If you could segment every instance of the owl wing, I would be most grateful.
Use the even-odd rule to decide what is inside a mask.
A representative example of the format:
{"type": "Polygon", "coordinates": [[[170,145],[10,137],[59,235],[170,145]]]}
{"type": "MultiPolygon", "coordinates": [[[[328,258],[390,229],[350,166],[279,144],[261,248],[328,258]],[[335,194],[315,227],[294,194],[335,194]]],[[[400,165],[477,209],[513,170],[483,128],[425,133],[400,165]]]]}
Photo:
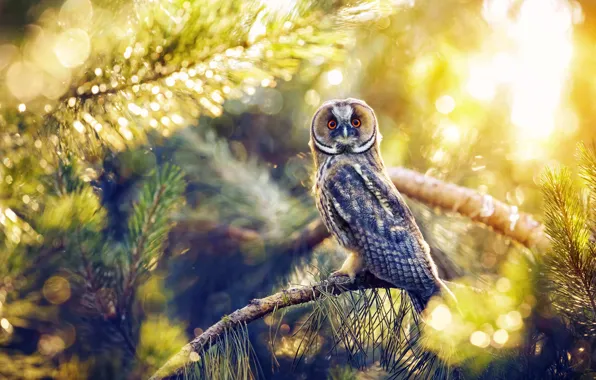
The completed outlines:
{"type": "Polygon", "coordinates": [[[402,288],[418,294],[430,294],[436,290],[436,273],[428,248],[409,208],[393,184],[385,174],[357,164],[338,166],[325,183],[329,206],[333,208],[335,217],[342,219],[334,222],[351,238],[350,246],[363,256],[367,269],[376,276],[402,288]]]}

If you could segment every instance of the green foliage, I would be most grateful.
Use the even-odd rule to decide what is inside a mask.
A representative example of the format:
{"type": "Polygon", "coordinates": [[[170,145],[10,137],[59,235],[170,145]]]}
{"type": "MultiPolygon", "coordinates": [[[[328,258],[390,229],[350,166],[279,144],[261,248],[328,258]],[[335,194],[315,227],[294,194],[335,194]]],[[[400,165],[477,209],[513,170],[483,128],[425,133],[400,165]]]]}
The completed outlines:
{"type": "MultiPolygon", "coordinates": [[[[154,173],[151,179],[146,182],[139,195],[139,199],[133,210],[129,223],[129,228],[124,250],[130,253],[122,263],[124,270],[129,270],[139,275],[145,270],[151,270],[163,252],[163,246],[170,228],[172,215],[179,208],[186,185],[181,170],[173,166],[167,165],[154,173]]],[[[137,281],[133,277],[132,282],[137,281]]]]}
{"type": "MultiPolygon", "coordinates": [[[[183,169],[191,182],[197,184],[196,196],[201,200],[197,208],[183,215],[186,220],[209,221],[226,225],[248,228],[260,232],[260,236],[268,243],[275,244],[283,243],[292,233],[300,230],[317,216],[312,206],[310,197],[293,197],[283,185],[273,179],[268,169],[254,157],[240,158],[234,155],[226,141],[217,137],[213,131],[196,131],[184,130],[170,142],[176,147],[176,161],[183,169]]],[[[252,254],[263,254],[256,247],[252,247],[252,254]]]]}
{"type": "Polygon", "coordinates": [[[328,380],[357,380],[358,378],[354,369],[350,367],[342,367],[338,366],[333,368],[329,371],[329,373],[328,380]]]}
{"type": "Polygon", "coordinates": [[[233,329],[228,329],[212,343],[211,348],[200,354],[191,354],[191,364],[185,367],[184,379],[218,379],[222,378],[245,379],[251,379],[262,373],[248,335],[247,325],[245,324],[233,329]]]}
{"type": "MultiPolygon", "coordinates": [[[[575,184],[569,169],[563,168],[547,170],[543,176],[542,187],[545,199],[546,230],[552,241],[552,248],[544,259],[548,277],[552,283],[551,294],[553,305],[558,312],[572,323],[579,334],[586,336],[593,336],[596,329],[596,245],[591,236],[590,226],[594,224],[590,214],[590,204],[586,192],[582,192],[581,188],[575,184]]],[[[591,184],[594,180],[594,172],[590,170],[591,166],[595,159],[592,153],[584,150],[583,158],[584,175],[591,184]]]]}
{"type": "Polygon", "coordinates": [[[94,194],[92,188],[88,187],[80,191],[72,192],[68,192],[62,196],[49,197],[43,213],[40,217],[37,222],[38,229],[43,232],[55,230],[74,230],[83,226],[93,232],[100,233],[105,225],[105,210],[102,209],[96,194],[94,194]]]}
{"type": "Polygon", "coordinates": [[[187,343],[187,338],[183,327],[178,323],[174,323],[166,317],[162,315],[156,315],[148,318],[142,322],[139,335],[139,341],[137,346],[136,353],[144,367],[143,372],[145,377],[149,376],[187,343]]]}
{"type": "Polygon", "coordinates": [[[590,226],[592,230],[592,235],[594,235],[596,231],[596,144],[589,147],[581,144],[579,148],[580,152],[580,174],[587,186],[590,194],[590,202],[587,206],[588,210],[591,210],[589,218],[590,218],[590,226]]]}

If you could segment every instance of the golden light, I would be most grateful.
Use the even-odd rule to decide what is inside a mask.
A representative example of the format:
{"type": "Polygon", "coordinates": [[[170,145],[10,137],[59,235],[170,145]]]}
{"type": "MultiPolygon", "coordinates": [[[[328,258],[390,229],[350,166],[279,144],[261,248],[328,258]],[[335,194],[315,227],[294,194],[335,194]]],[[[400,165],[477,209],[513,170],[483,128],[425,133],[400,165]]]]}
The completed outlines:
{"type": "Polygon", "coordinates": [[[509,335],[507,331],[503,329],[498,329],[493,335],[493,341],[499,345],[503,345],[508,341],[509,337],[509,335]]]}
{"type": "Polygon", "coordinates": [[[518,48],[517,64],[518,70],[513,83],[513,100],[511,120],[518,127],[521,138],[541,138],[549,136],[554,129],[556,113],[559,107],[564,82],[567,77],[568,68],[572,55],[572,15],[568,4],[562,1],[526,0],[521,6],[517,21],[513,26],[511,31],[518,48]]]}
{"type": "Polygon", "coordinates": [[[125,126],[121,126],[118,130],[121,134],[126,140],[132,140],[134,136],[132,132],[129,128],[125,126]]]}
{"type": "Polygon", "coordinates": [[[184,120],[180,115],[176,114],[172,114],[171,119],[174,123],[178,125],[182,125],[184,124],[184,120]]]}
{"type": "Polygon", "coordinates": [[[38,349],[41,354],[49,356],[52,356],[62,351],[67,347],[64,341],[61,337],[52,335],[45,334],[40,337],[38,344],[38,349]]]}
{"type": "Polygon", "coordinates": [[[10,66],[6,74],[6,83],[10,91],[15,97],[24,102],[31,100],[40,94],[43,89],[44,83],[44,76],[40,69],[34,64],[28,61],[17,61],[10,66]]]}
{"type": "Polygon", "coordinates": [[[73,126],[79,133],[83,133],[85,132],[85,128],[83,124],[78,120],[76,120],[73,122],[73,126]]]}
{"type": "Polygon", "coordinates": [[[337,85],[341,84],[343,80],[343,75],[340,69],[335,69],[330,71],[327,74],[327,80],[330,85],[337,85]]]}
{"type": "Polygon", "coordinates": [[[194,351],[192,351],[189,356],[190,361],[195,362],[199,361],[200,359],[200,357],[198,353],[194,351]]]}
{"type": "Polygon", "coordinates": [[[438,112],[446,115],[452,112],[454,109],[456,105],[455,101],[453,97],[449,95],[444,95],[440,97],[435,101],[435,106],[438,112]]]}
{"type": "Polygon", "coordinates": [[[432,155],[431,160],[432,162],[438,163],[442,162],[445,158],[445,151],[441,149],[439,149],[432,155]]]}
{"type": "Polygon", "coordinates": [[[450,325],[452,321],[452,315],[450,310],[447,306],[443,304],[439,304],[438,306],[433,309],[428,318],[428,324],[436,330],[441,331],[450,325]]]}
{"type": "Polygon", "coordinates": [[[482,331],[474,331],[470,336],[470,343],[475,346],[482,348],[485,348],[489,346],[490,342],[490,338],[488,334],[482,331]]]}
{"type": "Polygon", "coordinates": [[[524,160],[537,158],[545,152],[539,145],[555,130],[557,118],[561,113],[561,104],[573,51],[572,30],[574,19],[581,19],[575,13],[582,11],[565,0],[526,0],[513,12],[516,3],[512,1],[494,0],[484,0],[483,16],[494,29],[494,36],[486,43],[488,50],[493,50],[493,46],[507,46],[507,48],[485,54],[470,64],[467,90],[475,98],[486,101],[493,99],[498,87],[504,84],[511,93],[511,106],[510,121],[516,128],[516,138],[524,142],[518,146],[517,158],[524,160]]]}
{"type": "Polygon", "coordinates": [[[16,55],[18,52],[18,50],[16,46],[9,44],[3,44],[5,45],[0,45],[0,70],[4,69],[12,60],[16,55]]]}
{"type": "Polygon", "coordinates": [[[92,3],[88,0],[67,0],[61,7],[59,15],[59,22],[61,26],[69,28],[76,27],[81,28],[85,28],[89,27],[93,16],[93,8],[92,3]]]}
{"type": "Polygon", "coordinates": [[[488,101],[493,99],[496,89],[496,79],[491,66],[485,63],[479,63],[471,65],[468,81],[466,85],[467,90],[471,96],[479,100],[488,101]]]}
{"type": "Polygon", "coordinates": [[[76,28],[67,29],[58,36],[54,48],[54,52],[59,61],[64,67],[71,68],[79,66],[85,62],[91,53],[91,41],[86,31],[76,28]]]}
{"type": "Polygon", "coordinates": [[[306,92],[304,98],[305,102],[309,105],[314,107],[319,105],[321,99],[319,94],[316,90],[312,89],[311,89],[307,91],[306,92]]]}
{"type": "Polygon", "coordinates": [[[61,304],[67,301],[71,296],[71,290],[70,283],[64,278],[60,276],[53,276],[48,279],[45,283],[43,287],[43,292],[44,296],[50,303],[55,304],[61,304]]]}
{"type": "Polygon", "coordinates": [[[9,330],[11,326],[10,322],[5,318],[2,318],[0,321],[0,327],[1,327],[5,330],[9,330]]]}
{"type": "Polygon", "coordinates": [[[514,310],[506,314],[498,317],[497,324],[502,328],[511,331],[515,331],[521,329],[523,325],[523,321],[521,313],[516,310],[514,310]]]}
{"type": "MultiPolygon", "coordinates": [[[[15,212],[12,209],[8,208],[4,211],[4,214],[14,223],[18,222],[17,221],[17,216],[15,212]]],[[[8,165],[6,165],[6,161],[4,161],[4,164],[9,167],[12,167],[8,165]]]]}
{"type": "Polygon", "coordinates": [[[263,21],[264,17],[265,17],[267,12],[263,11],[258,14],[256,19],[251,28],[248,35],[248,41],[251,45],[260,37],[265,35],[267,31],[266,25],[263,21]]]}
{"type": "Polygon", "coordinates": [[[129,122],[128,121],[127,119],[123,117],[119,117],[118,120],[118,124],[123,127],[127,127],[129,122]]]}
{"type": "Polygon", "coordinates": [[[510,290],[511,288],[511,283],[509,279],[505,277],[502,277],[498,279],[496,283],[496,288],[499,292],[504,293],[510,290]]]}
{"type": "Polygon", "coordinates": [[[454,144],[459,143],[461,137],[460,128],[455,124],[448,121],[444,121],[439,124],[443,138],[446,142],[454,144]]]}

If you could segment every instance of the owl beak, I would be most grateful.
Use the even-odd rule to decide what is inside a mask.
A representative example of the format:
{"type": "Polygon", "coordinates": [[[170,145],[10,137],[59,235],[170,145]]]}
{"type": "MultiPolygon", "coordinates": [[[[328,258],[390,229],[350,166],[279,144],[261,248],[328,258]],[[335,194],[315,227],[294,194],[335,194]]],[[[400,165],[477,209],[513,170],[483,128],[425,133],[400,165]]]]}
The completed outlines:
{"type": "Polygon", "coordinates": [[[338,132],[335,138],[335,141],[339,144],[345,147],[345,146],[349,146],[353,144],[355,142],[356,138],[352,129],[349,125],[341,123],[337,131],[338,132]]]}

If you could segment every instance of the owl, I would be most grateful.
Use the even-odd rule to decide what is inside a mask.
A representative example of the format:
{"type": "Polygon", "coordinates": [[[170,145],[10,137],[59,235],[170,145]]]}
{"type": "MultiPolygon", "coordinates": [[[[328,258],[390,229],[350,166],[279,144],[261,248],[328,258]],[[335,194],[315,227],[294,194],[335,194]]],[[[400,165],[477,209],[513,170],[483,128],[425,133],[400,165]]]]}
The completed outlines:
{"type": "Polygon", "coordinates": [[[348,256],[340,269],[331,275],[338,276],[346,275],[353,279],[359,272],[367,270],[377,277],[407,291],[417,312],[421,313],[432,296],[444,291],[450,292],[438,275],[436,267],[430,255],[430,249],[423,237],[409,208],[387,174],[380,152],[379,146],[381,138],[375,113],[364,101],[350,98],[343,100],[326,101],[316,112],[312,120],[310,144],[316,168],[316,176],[313,190],[315,195],[317,208],[328,230],[348,252],[348,256]]]}

